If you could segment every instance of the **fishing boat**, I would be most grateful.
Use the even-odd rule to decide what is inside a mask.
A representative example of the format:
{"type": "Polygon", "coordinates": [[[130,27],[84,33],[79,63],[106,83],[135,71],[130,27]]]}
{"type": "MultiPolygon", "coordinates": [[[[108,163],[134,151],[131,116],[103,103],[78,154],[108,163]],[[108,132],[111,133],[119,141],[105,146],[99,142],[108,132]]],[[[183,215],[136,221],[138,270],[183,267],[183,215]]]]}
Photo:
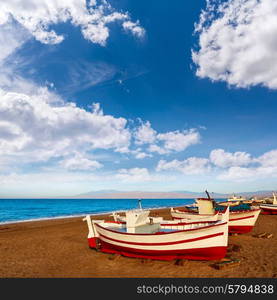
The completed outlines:
{"type": "Polygon", "coordinates": [[[237,197],[234,193],[233,196],[227,199],[227,201],[219,202],[220,205],[229,206],[234,206],[242,204],[252,204],[253,201],[251,199],[247,199],[244,197],[241,196],[237,197]]]}
{"type": "Polygon", "coordinates": [[[255,196],[251,198],[252,204],[260,204],[265,202],[263,198],[260,199],[256,196],[255,196]]]}
{"type": "Polygon", "coordinates": [[[196,202],[193,206],[189,205],[184,207],[184,209],[178,209],[172,208],[170,209],[171,217],[174,219],[180,220],[185,219],[183,220],[198,221],[216,221],[220,219],[219,211],[215,211],[214,208],[215,202],[212,201],[208,198],[198,198],[194,201],[196,202]]]}
{"type": "Polygon", "coordinates": [[[273,199],[272,204],[261,204],[260,207],[262,210],[262,214],[277,214],[277,198],[275,193],[273,193],[273,199]]]}
{"type": "MultiPolygon", "coordinates": [[[[193,211],[190,211],[188,207],[186,207],[185,211],[178,209],[171,208],[171,215],[173,219],[185,220],[194,221],[200,221],[198,220],[207,221],[213,221],[217,219],[220,220],[222,217],[222,212],[226,207],[218,204],[207,194],[209,198],[196,198],[196,205],[198,208],[197,212],[193,211]]],[[[229,220],[229,233],[246,233],[252,230],[261,211],[261,209],[250,206],[246,204],[243,204],[235,206],[230,206],[229,220]]]]}
{"type": "Polygon", "coordinates": [[[245,201],[246,199],[246,198],[241,196],[237,197],[234,193],[233,196],[227,199],[229,201],[245,201]]]}
{"type": "MultiPolygon", "coordinates": [[[[215,260],[223,258],[227,252],[228,234],[228,225],[229,209],[223,215],[222,220],[210,223],[179,224],[183,222],[175,222],[176,226],[160,226],[168,222],[163,222],[162,218],[149,218],[150,211],[141,209],[125,211],[125,221],[114,221],[92,220],[88,214],[83,220],[87,222],[89,231],[88,236],[88,243],[90,248],[98,250],[105,253],[117,253],[128,257],[145,258],[163,260],[181,259],[204,260],[215,260]]],[[[170,221],[173,225],[175,223],[170,221]]]]}
{"type": "MultiPolygon", "coordinates": [[[[160,228],[171,229],[176,229],[181,230],[185,229],[194,228],[198,225],[201,226],[205,225],[209,225],[218,221],[221,220],[221,216],[219,219],[219,217],[211,219],[203,218],[204,219],[199,218],[195,220],[187,220],[185,219],[181,220],[177,219],[173,220],[166,220],[161,217],[148,217],[148,221],[149,223],[154,222],[159,222],[160,224],[160,228]]],[[[126,216],[123,215],[123,216],[117,213],[114,213],[110,216],[113,216],[115,222],[119,223],[126,224],[126,216]]],[[[227,211],[227,206],[226,209],[227,211]]]]}

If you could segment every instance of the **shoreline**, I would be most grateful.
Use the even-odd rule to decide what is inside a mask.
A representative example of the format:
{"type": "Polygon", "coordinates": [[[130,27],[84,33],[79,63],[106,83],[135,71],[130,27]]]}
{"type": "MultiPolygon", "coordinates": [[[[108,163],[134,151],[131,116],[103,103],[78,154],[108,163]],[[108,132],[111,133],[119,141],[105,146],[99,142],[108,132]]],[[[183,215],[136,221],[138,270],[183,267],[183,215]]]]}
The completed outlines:
{"type": "MultiPolygon", "coordinates": [[[[88,230],[86,222],[82,222],[82,217],[71,217],[46,220],[21,222],[0,225],[0,278],[119,278],[123,277],[132,278],[142,278],[153,277],[166,278],[170,277],[189,278],[210,278],[214,277],[233,278],[277,278],[277,216],[260,215],[252,232],[240,235],[229,235],[228,245],[237,245],[240,250],[226,253],[229,257],[241,260],[239,266],[221,270],[214,269],[211,265],[215,261],[200,261],[184,260],[184,265],[176,265],[174,261],[145,260],[136,258],[130,258],[118,255],[109,255],[89,248],[87,240],[88,230]],[[253,237],[254,235],[262,232],[272,233],[273,237],[269,239],[253,237]]],[[[170,219],[169,208],[151,209],[150,216],[158,215],[166,219],[170,219]]],[[[113,219],[110,215],[106,213],[93,215],[91,219],[113,219]]]]}
{"type": "MultiPolygon", "coordinates": [[[[118,213],[122,213],[126,211],[124,210],[110,210],[112,211],[102,212],[92,213],[68,215],[57,216],[49,217],[45,217],[29,219],[18,220],[14,220],[0,221],[0,226],[5,225],[22,223],[31,222],[35,222],[51,220],[62,219],[78,218],[79,217],[81,218],[87,215],[95,216],[102,215],[106,215],[114,213],[112,212],[118,213]]],[[[160,206],[161,207],[144,207],[144,209],[152,211],[153,210],[169,209],[173,206],[160,206]]],[[[182,199],[185,200],[193,200],[191,199],[182,199]]],[[[222,201],[216,201],[219,203],[222,201]]],[[[225,199],[221,199],[219,200],[223,200],[225,199]]],[[[176,206],[174,206],[174,207],[178,207],[176,206]]],[[[189,205],[191,204],[186,204],[189,205]]]]}
{"type": "MultiPolygon", "coordinates": [[[[111,210],[113,211],[102,212],[92,213],[80,214],[63,216],[47,217],[38,218],[21,220],[16,220],[6,221],[0,222],[0,226],[3,225],[16,224],[20,223],[33,222],[45,221],[49,220],[64,219],[77,218],[81,218],[87,215],[93,216],[104,215],[106,215],[105,216],[113,213],[123,213],[126,211],[124,210],[111,210]]],[[[146,208],[146,207],[143,209],[152,211],[153,210],[169,209],[173,206],[163,206],[161,207],[156,207],[146,208]]]]}

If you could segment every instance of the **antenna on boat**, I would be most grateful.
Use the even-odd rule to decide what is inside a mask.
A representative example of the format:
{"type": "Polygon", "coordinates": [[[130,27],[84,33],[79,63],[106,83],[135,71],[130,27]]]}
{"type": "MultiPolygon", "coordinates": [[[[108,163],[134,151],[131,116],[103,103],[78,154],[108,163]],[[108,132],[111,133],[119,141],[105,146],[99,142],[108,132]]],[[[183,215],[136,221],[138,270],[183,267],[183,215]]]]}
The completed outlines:
{"type": "Polygon", "coordinates": [[[210,197],[210,195],[206,189],[205,192],[206,193],[209,200],[211,200],[213,206],[215,209],[216,203],[214,199],[210,197]]]}
{"type": "Polygon", "coordinates": [[[142,211],[141,199],[138,199],[138,203],[139,209],[141,209],[142,211]]]}
{"type": "Polygon", "coordinates": [[[211,199],[209,194],[207,190],[205,190],[205,192],[207,195],[208,199],[211,199]]]}

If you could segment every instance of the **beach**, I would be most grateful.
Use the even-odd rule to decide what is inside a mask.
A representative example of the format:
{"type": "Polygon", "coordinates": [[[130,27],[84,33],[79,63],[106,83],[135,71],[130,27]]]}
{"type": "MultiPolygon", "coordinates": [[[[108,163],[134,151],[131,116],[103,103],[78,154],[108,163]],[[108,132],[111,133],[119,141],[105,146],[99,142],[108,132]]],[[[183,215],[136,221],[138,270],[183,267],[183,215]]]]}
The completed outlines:
{"type": "MultiPolygon", "coordinates": [[[[213,267],[214,261],[198,261],[184,260],[178,264],[174,261],[161,261],[124,257],[120,255],[112,255],[99,252],[88,247],[87,236],[88,232],[87,223],[82,221],[82,217],[67,218],[5,224],[0,225],[0,278],[7,278],[95,278],[132,277],[136,278],[155,277],[212,278],[210,277],[267,278],[277,277],[277,215],[260,215],[252,232],[246,234],[229,236],[227,257],[241,260],[240,264],[219,270],[213,267]],[[254,236],[264,232],[272,234],[271,238],[259,238],[254,236]]],[[[168,208],[151,210],[151,216],[158,215],[170,220],[170,212],[168,208]]],[[[96,215],[92,219],[111,219],[110,215],[96,215]]]]}

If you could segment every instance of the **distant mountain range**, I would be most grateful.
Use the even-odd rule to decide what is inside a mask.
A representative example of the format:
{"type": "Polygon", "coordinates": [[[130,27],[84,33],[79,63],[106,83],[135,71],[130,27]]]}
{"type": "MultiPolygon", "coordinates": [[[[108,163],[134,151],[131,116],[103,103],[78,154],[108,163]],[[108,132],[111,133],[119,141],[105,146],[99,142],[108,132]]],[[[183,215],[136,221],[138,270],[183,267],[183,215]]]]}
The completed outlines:
{"type": "MultiPolygon", "coordinates": [[[[205,192],[199,193],[201,192],[181,191],[177,191],[161,192],[157,191],[153,192],[145,191],[128,191],[106,190],[101,190],[97,191],[91,191],[87,193],[81,194],[74,196],[74,198],[87,198],[94,199],[92,198],[101,199],[160,199],[177,199],[175,198],[188,199],[201,197],[205,197],[207,196],[205,192]]],[[[234,193],[238,196],[243,196],[249,198],[254,196],[258,197],[268,197],[272,196],[272,191],[265,190],[265,191],[246,192],[234,193]]],[[[233,195],[233,193],[229,194],[218,193],[214,192],[209,192],[210,196],[217,199],[223,198],[227,198],[233,195]]]]}
{"type": "MultiPolygon", "coordinates": [[[[72,196],[73,195],[63,196],[56,196],[48,197],[50,196],[34,197],[20,197],[23,199],[29,199],[33,198],[48,199],[52,198],[57,199],[193,199],[201,197],[207,197],[206,192],[178,191],[170,191],[166,192],[156,191],[126,191],[110,190],[102,190],[92,191],[85,193],[72,196]]],[[[225,199],[232,196],[234,194],[237,196],[243,196],[247,198],[255,197],[260,198],[272,198],[272,190],[263,190],[259,191],[251,192],[229,193],[219,193],[210,191],[209,193],[211,198],[220,199],[225,199]]],[[[18,197],[13,197],[5,196],[0,194],[0,199],[12,199],[14,198],[18,199],[18,197]]]]}

